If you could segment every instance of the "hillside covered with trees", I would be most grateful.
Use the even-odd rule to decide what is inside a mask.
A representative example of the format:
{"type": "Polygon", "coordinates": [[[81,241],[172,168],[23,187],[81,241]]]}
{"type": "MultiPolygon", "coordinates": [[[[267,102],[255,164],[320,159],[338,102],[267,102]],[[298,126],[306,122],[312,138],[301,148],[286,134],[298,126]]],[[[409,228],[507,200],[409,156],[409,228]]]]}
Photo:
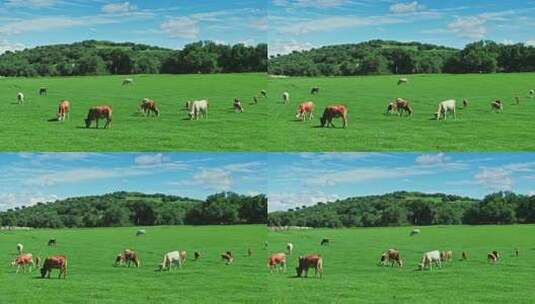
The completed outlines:
{"type": "Polygon", "coordinates": [[[535,196],[518,195],[511,192],[500,192],[491,194],[480,200],[453,195],[441,194],[429,194],[401,191],[383,195],[354,197],[327,203],[321,202],[309,207],[304,206],[286,211],[278,211],[268,214],[268,225],[273,226],[345,227],[364,227],[385,226],[471,224],[519,224],[535,223],[535,196]]]}
{"type": "Polygon", "coordinates": [[[168,73],[172,74],[250,72],[265,72],[267,68],[267,45],[247,46],[243,44],[229,45],[216,44],[210,41],[202,41],[186,45],[182,50],[174,50],[141,44],[129,43],[117,43],[106,41],[90,40],[76,43],[42,46],[13,52],[8,51],[0,56],[0,76],[22,76],[26,77],[45,76],[73,76],[119,74],[147,74],[168,73]]]}
{"type": "Polygon", "coordinates": [[[0,225],[41,228],[57,228],[130,226],[173,225],[243,224],[265,224],[267,213],[267,198],[263,195],[247,196],[229,192],[214,194],[203,201],[171,195],[157,194],[148,194],[128,192],[117,192],[108,194],[95,196],[76,197],[47,203],[41,203],[28,207],[15,208],[0,213],[0,225]]]}
{"type": "Polygon", "coordinates": [[[276,75],[301,76],[341,76],[428,73],[483,73],[506,72],[535,72],[535,47],[522,44],[502,44],[491,41],[479,41],[466,45],[464,49],[460,50],[452,48],[415,42],[400,42],[392,41],[372,40],[364,43],[328,46],[301,52],[296,51],[288,55],[272,56],[269,61],[269,73],[276,75]]]}

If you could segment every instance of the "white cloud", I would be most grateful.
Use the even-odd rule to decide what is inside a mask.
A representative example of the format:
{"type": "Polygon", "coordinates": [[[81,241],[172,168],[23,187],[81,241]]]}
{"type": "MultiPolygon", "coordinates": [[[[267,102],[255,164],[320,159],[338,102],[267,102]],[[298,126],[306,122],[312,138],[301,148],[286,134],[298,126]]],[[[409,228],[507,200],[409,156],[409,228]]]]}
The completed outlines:
{"type": "Polygon", "coordinates": [[[5,0],[5,5],[9,7],[18,7],[41,8],[54,6],[55,4],[59,2],[60,1],[54,0],[7,0],[6,2],[5,0]]]}
{"type": "Polygon", "coordinates": [[[477,183],[482,186],[492,191],[507,191],[512,190],[513,186],[513,181],[510,175],[509,171],[503,168],[484,168],[475,174],[474,178],[477,183]]]}
{"type": "Polygon", "coordinates": [[[102,12],[109,14],[127,13],[130,12],[137,10],[137,7],[129,2],[125,2],[121,3],[112,3],[102,6],[102,12]]]}
{"type": "Polygon", "coordinates": [[[425,9],[425,6],[421,5],[416,1],[412,1],[414,2],[406,3],[400,3],[394,4],[389,7],[390,12],[397,14],[410,13],[412,13],[425,9]]]}
{"type": "Polygon", "coordinates": [[[273,0],[272,2],[274,6],[290,7],[288,6],[303,7],[329,8],[342,6],[351,2],[348,0],[295,0],[291,1],[287,0],[273,0]]]}
{"type": "Polygon", "coordinates": [[[337,194],[329,194],[319,191],[307,192],[296,193],[282,192],[272,193],[268,194],[268,212],[280,210],[286,210],[290,208],[294,208],[297,206],[301,207],[302,205],[309,206],[315,204],[319,202],[327,202],[334,201],[340,198],[337,194]]]}
{"type": "Polygon", "coordinates": [[[270,55],[276,55],[278,54],[283,55],[291,53],[295,51],[303,51],[312,49],[315,46],[309,42],[300,42],[293,40],[291,41],[275,41],[268,44],[268,51],[270,55]]]}
{"type": "Polygon", "coordinates": [[[27,179],[26,184],[34,186],[52,186],[62,184],[83,182],[84,181],[101,179],[134,176],[138,176],[150,174],[152,172],[145,170],[139,170],[131,168],[112,168],[108,169],[94,168],[80,168],[78,169],[73,169],[54,172],[50,172],[34,176],[27,179]]]}
{"type": "Polygon", "coordinates": [[[202,172],[197,173],[193,176],[193,180],[198,184],[204,185],[207,189],[208,188],[212,189],[216,191],[225,191],[230,189],[233,183],[231,173],[227,170],[219,168],[213,169],[204,169],[200,171],[202,172]]]}
{"type": "Polygon", "coordinates": [[[50,202],[59,199],[58,195],[52,194],[44,194],[39,192],[31,193],[10,193],[2,192],[0,195],[0,210],[5,210],[17,207],[24,206],[29,206],[34,205],[39,202],[50,202]]]}
{"type": "Polygon", "coordinates": [[[298,35],[308,34],[314,32],[327,31],[342,28],[361,26],[375,26],[391,24],[397,24],[413,21],[407,18],[403,18],[388,16],[373,16],[369,17],[347,16],[332,16],[327,18],[294,22],[278,26],[278,31],[283,34],[298,35]]]}
{"type": "Polygon", "coordinates": [[[487,32],[487,28],[485,27],[486,19],[479,16],[469,16],[465,17],[458,17],[453,21],[448,24],[448,29],[453,33],[463,38],[476,39],[482,39],[487,32]]]}
{"type": "Polygon", "coordinates": [[[169,19],[160,25],[160,29],[164,32],[168,34],[172,37],[178,38],[195,39],[197,38],[200,32],[199,24],[199,20],[190,17],[184,16],[169,19]]]}
{"type": "Polygon", "coordinates": [[[25,48],[25,47],[23,44],[19,43],[10,43],[9,41],[5,40],[1,40],[0,43],[0,54],[2,54],[6,52],[7,51],[12,51],[21,50],[25,48]]]}
{"type": "Polygon", "coordinates": [[[257,30],[263,31],[267,31],[268,29],[268,21],[267,17],[263,17],[261,18],[255,19],[251,22],[249,24],[250,27],[257,30]]]}
{"type": "Polygon", "coordinates": [[[0,34],[12,35],[16,35],[32,31],[45,31],[53,29],[65,28],[79,26],[84,26],[115,23],[120,22],[115,18],[107,18],[96,16],[80,17],[74,18],[68,17],[57,16],[53,17],[40,17],[32,19],[27,19],[15,21],[2,25],[0,25],[0,34]]]}
{"type": "Polygon", "coordinates": [[[430,165],[434,165],[441,164],[450,159],[443,153],[439,153],[437,154],[423,154],[419,156],[415,159],[416,164],[425,166],[430,165]]]}
{"type": "Polygon", "coordinates": [[[531,40],[529,40],[525,42],[526,47],[527,46],[531,46],[535,47],[535,39],[531,40]]]}
{"type": "Polygon", "coordinates": [[[146,154],[140,155],[135,157],[134,162],[136,165],[143,166],[155,166],[160,165],[168,160],[167,156],[166,158],[162,153],[158,153],[156,154],[146,154]]]}

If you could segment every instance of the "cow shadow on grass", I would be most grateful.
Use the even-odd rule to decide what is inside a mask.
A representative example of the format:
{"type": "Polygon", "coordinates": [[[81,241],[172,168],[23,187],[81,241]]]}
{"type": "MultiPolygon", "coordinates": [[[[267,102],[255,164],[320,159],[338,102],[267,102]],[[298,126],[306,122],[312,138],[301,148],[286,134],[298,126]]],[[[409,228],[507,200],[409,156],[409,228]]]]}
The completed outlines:
{"type": "Polygon", "coordinates": [[[57,118],[51,118],[46,121],[50,122],[57,122],[60,120],[57,118]]]}

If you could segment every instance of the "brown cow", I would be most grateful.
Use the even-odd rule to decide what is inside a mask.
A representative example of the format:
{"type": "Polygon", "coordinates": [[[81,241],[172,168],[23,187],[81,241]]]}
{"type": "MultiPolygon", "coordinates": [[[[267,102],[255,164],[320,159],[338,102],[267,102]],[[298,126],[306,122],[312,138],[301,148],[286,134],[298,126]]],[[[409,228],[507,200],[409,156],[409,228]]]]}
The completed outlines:
{"type": "Polygon", "coordinates": [[[304,121],[306,121],[307,117],[310,121],[313,117],[313,113],[315,106],[313,102],[309,101],[308,102],[304,102],[299,105],[296,112],[296,119],[304,121]]]}
{"type": "Polygon", "coordinates": [[[159,109],[156,105],[155,101],[152,100],[148,98],[144,98],[140,106],[140,111],[142,111],[145,116],[150,116],[151,112],[154,113],[155,116],[159,117],[160,113],[159,109]]]}
{"type": "Polygon", "coordinates": [[[323,267],[323,262],[322,257],[318,254],[311,254],[313,255],[304,256],[300,256],[298,259],[298,267],[296,267],[297,277],[301,277],[301,276],[304,271],[306,278],[308,275],[308,269],[312,267],[315,269],[315,276],[317,276],[319,272],[320,279],[322,277],[323,267]]]}
{"type": "Polygon", "coordinates": [[[390,102],[387,106],[387,108],[385,114],[385,115],[389,115],[396,114],[397,110],[397,107],[395,102],[390,102]]]}
{"type": "Polygon", "coordinates": [[[279,271],[285,272],[286,270],[286,254],[284,253],[276,253],[269,256],[267,263],[268,268],[269,268],[272,274],[273,270],[277,268],[277,264],[279,267],[279,271]]]}
{"type": "Polygon", "coordinates": [[[58,111],[57,116],[58,121],[63,121],[67,118],[68,120],[69,116],[70,106],[70,102],[67,100],[63,100],[59,103],[58,107],[58,111]]]}
{"type": "Polygon", "coordinates": [[[23,273],[27,265],[28,267],[28,269],[30,273],[32,269],[32,265],[34,267],[38,267],[39,265],[39,259],[37,256],[36,260],[36,264],[33,259],[33,255],[30,253],[24,253],[26,254],[21,254],[15,257],[11,264],[13,266],[17,266],[16,274],[20,271],[21,267],[22,269],[23,273]]]}
{"type": "Polygon", "coordinates": [[[335,127],[332,121],[333,118],[337,118],[341,117],[343,120],[343,128],[347,128],[348,118],[348,110],[346,106],[344,105],[330,105],[325,108],[323,115],[320,120],[321,122],[321,127],[329,126],[335,127]]]}
{"type": "Polygon", "coordinates": [[[226,253],[221,254],[221,257],[224,262],[225,260],[226,265],[233,263],[234,258],[231,252],[229,251],[224,252],[226,253]]]}
{"type": "Polygon", "coordinates": [[[136,268],[140,267],[140,261],[139,257],[135,251],[129,249],[125,249],[123,253],[122,254],[124,262],[129,268],[131,265],[132,262],[136,268]]]}
{"type": "Polygon", "coordinates": [[[392,268],[396,262],[400,266],[398,267],[403,267],[403,263],[402,259],[398,250],[394,249],[389,249],[383,253],[380,258],[379,265],[385,266],[386,265],[390,262],[391,262],[391,266],[392,268]]]}
{"type": "Polygon", "coordinates": [[[93,120],[96,120],[96,128],[98,128],[99,120],[99,119],[103,118],[106,119],[106,123],[104,127],[105,128],[106,128],[111,124],[112,118],[112,110],[111,106],[106,105],[102,105],[100,106],[95,106],[91,108],[90,109],[88,113],[86,120],[85,118],[86,127],[88,128],[90,127],[93,120]]]}
{"type": "Polygon", "coordinates": [[[52,257],[47,257],[44,261],[43,266],[41,269],[41,275],[43,279],[48,273],[48,278],[50,278],[50,276],[52,269],[59,269],[59,274],[58,278],[61,278],[62,273],[65,280],[67,272],[67,258],[64,256],[50,256],[52,257]]]}
{"type": "Polygon", "coordinates": [[[400,116],[401,117],[402,117],[404,112],[405,112],[410,116],[412,115],[413,111],[411,107],[409,102],[401,98],[397,98],[394,102],[395,102],[396,108],[397,111],[400,116]]]}
{"type": "Polygon", "coordinates": [[[443,262],[447,261],[451,261],[453,258],[453,252],[450,250],[446,251],[441,251],[440,256],[441,261],[443,262]]]}

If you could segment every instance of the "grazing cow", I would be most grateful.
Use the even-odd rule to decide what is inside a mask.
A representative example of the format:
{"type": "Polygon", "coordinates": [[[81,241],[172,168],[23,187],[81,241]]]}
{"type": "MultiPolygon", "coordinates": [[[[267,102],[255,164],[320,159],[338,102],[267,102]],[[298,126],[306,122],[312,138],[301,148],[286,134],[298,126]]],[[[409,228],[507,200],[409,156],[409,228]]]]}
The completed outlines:
{"type": "Polygon", "coordinates": [[[261,90],[260,93],[262,97],[266,98],[267,96],[267,91],[265,90],[261,90]]]}
{"type": "Polygon", "coordinates": [[[452,260],[453,258],[453,252],[450,250],[446,251],[444,251],[440,252],[440,258],[442,262],[448,262],[452,260]]]}
{"type": "Polygon", "coordinates": [[[58,107],[58,111],[57,116],[58,121],[63,121],[67,118],[68,120],[70,109],[70,102],[67,100],[63,100],[59,103],[58,107]]]}
{"type": "Polygon", "coordinates": [[[160,270],[164,270],[166,269],[170,271],[172,271],[172,266],[174,265],[180,269],[184,263],[187,255],[185,251],[171,251],[173,252],[166,253],[164,256],[162,261],[160,265],[160,270]]]}
{"type": "Polygon", "coordinates": [[[401,98],[396,98],[395,103],[395,107],[400,117],[402,117],[404,112],[408,114],[408,116],[411,116],[413,112],[409,102],[401,98]]]}
{"type": "Polygon", "coordinates": [[[399,85],[404,84],[408,84],[409,82],[410,81],[406,78],[401,78],[399,79],[397,84],[399,85]]]}
{"type": "Polygon", "coordinates": [[[160,111],[155,102],[155,101],[152,100],[148,98],[144,98],[141,103],[139,109],[140,107],[140,110],[146,117],[151,115],[149,114],[153,113],[155,116],[159,117],[160,113],[160,111]]]}
{"type": "Polygon", "coordinates": [[[414,236],[420,234],[420,229],[413,229],[412,231],[411,229],[410,236],[414,236]]]}
{"type": "Polygon", "coordinates": [[[393,249],[389,249],[383,253],[380,258],[379,265],[386,266],[389,262],[391,263],[391,267],[393,267],[396,262],[400,266],[398,267],[403,267],[403,262],[399,252],[399,250],[393,249]]]}
{"type": "Polygon", "coordinates": [[[343,121],[343,128],[346,128],[348,123],[348,110],[346,106],[344,105],[330,105],[325,108],[323,115],[320,119],[321,125],[321,127],[330,126],[335,127],[333,123],[332,122],[333,118],[337,118],[341,117],[343,121]]]}
{"type": "Polygon", "coordinates": [[[52,270],[55,269],[59,269],[59,274],[58,278],[61,278],[62,274],[63,274],[64,279],[66,279],[67,269],[67,258],[64,256],[50,256],[45,259],[43,263],[43,267],[41,269],[41,277],[43,278],[48,274],[47,278],[48,277],[50,280],[50,275],[52,270]]]}
{"type": "Polygon", "coordinates": [[[424,270],[426,267],[432,270],[432,264],[434,264],[438,267],[441,268],[441,260],[440,253],[438,250],[434,250],[426,253],[422,256],[420,263],[418,264],[419,268],[419,270],[424,270]]]}
{"type": "Polygon", "coordinates": [[[289,256],[290,255],[291,255],[293,251],[294,247],[295,246],[291,243],[287,243],[286,248],[289,256]]]}
{"type": "Polygon", "coordinates": [[[312,96],[313,95],[318,94],[320,92],[320,88],[318,87],[313,87],[310,92],[312,96]]]}
{"type": "Polygon", "coordinates": [[[235,111],[240,113],[243,112],[244,112],[244,110],[242,106],[241,102],[239,98],[235,98],[233,102],[233,107],[235,111]]]}
{"type": "Polygon", "coordinates": [[[311,254],[313,255],[304,256],[300,256],[298,259],[298,267],[296,267],[297,277],[301,277],[301,276],[304,271],[306,278],[308,275],[308,269],[312,267],[315,269],[315,277],[319,274],[320,279],[322,277],[323,267],[323,262],[322,257],[318,254],[311,254]]]}
{"type": "Polygon", "coordinates": [[[187,101],[186,103],[186,107],[189,112],[188,114],[190,118],[190,120],[197,120],[202,117],[207,119],[207,115],[208,109],[209,104],[207,100],[198,100],[196,101],[187,101]]]}
{"type": "Polygon", "coordinates": [[[20,92],[18,92],[17,95],[17,100],[18,104],[22,104],[24,101],[24,94],[20,92]]]}
{"type": "Polygon", "coordinates": [[[21,255],[23,252],[23,245],[20,243],[19,242],[16,246],[18,254],[21,255]]]}
{"type": "Polygon", "coordinates": [[[307,117],[310,121],[313,117],[314,106],[315,107],[314,103],[309,101],[310,102],[305,102],[300,104],[297,109],[296,114],[296,119],[304,121],[306,121],[307,117]]]}
{"type": "Polygon", "coordinates": [[[97,106],[91,107],[85,120],[86,125],[86,129],[90,127],[93,120],[97,121],[96,122],[96,128],[98,128],[99,123],[99,119],[104,118],[106,121],[104,128],[106,128],[111,125],[112,117],[112,110],[111,106],[105,105],[100,105],[102,106],[97,106]]]}
{"type": "Polygon", "coordinates": [[[200,260],[201,255],[199,251],[195,251],[194,254],[194,259],[196,262],[199,258],[200,260]]]}
{"type": "Polygon", "coordinates": [[[503,112],[503,102],[500,100],[496,100],[492,102],[491,101],[490,107],[491,105],[491,110],[495,111],[500,113],[503,112]]]}
{"type": "Polygon", "coordinates": [[[468,100],[467,99],[463,99],[462,102],[463,108],[466,108],[468,105],[468,100]]]}
{"type": "Polygon", "coordinates": [[[326,238],[323,238],[320,243],[320,246],[329,245],[330,243],[330,239],[326,238]]]}
{"type": "Polygon", "coordinates": [[[41,87],[39,90],[39,95],[47,95],[47,88],[45,87],[41,87]]]}
{"type": "Polygon", "coordinates": [[[284,92],[282,95],[283,101],[283,103],[287,104],[287,102],[288,104],[290,100],[290,96],[288,92],[284,92]]]}
{"type": "Polygon", "coordinates": [[[229,251],[226,252],[222,254],[221,255],[222,260],[225,261],[226,265],[233,263],[234,259],[234,258],[231,252],[229,251]]]}
{"type": "Polygon", "coordinates": [[[125,262],[125,258],[123,254],[118,254],[116,257],[115,262],[115,266],[119,266],[123,265],[126,261],[125,262]]]}
{"type": "Polygon", "coordinates": [[[127,267],[130,267],[132,262],[136,268],[140,267],[140,259],[138,255],[135,251],[129,249],[125,249],[123,253],[122,252],[121,261],[122,261],[120,264],[126,263],[127,267]]]}
{"type": "Polygon", "coordinates": [[[448,100],[446,100],[439,103],[435,114],[435,118],[439,121],[442,116],[446,121],[449,112],[453,113],[453,116],[455,120],[456,118],[456,101],[452,99],[448,100]]]}
{"type": "Polygon", "coordinates": [[[37,267],[40,265],[34,263],[33,256],[30,252],[25,254],[19,254],[19,255],[15,257],[11,264],[13,266],[17,266],[16,274],[17,273],[18,273],[22,267],[22,271],[24,272],[24,271],[27,266],[30,273],[32,269],[32,265],[33,267],[37,267]]]}
{"type": "Polygon", "coordinates": [[[492,263],[496,263],[498,261],[499,257],[496,251],[494,251],[487,254],[487,261],[492,263]]]}
{"type": "Polygon", "coordinates": [[[57,244],[57,243],[56,239],[50,239],[47,244],[49,246],[56,246],[57,244]]]}
{"type": "Polygon", "coordinates": [[[461,255],[462,260],[467,260],[468,259],[468,255],[464,250],[461,255]]]}
{"type": "Polygon", "coordinates": [[[287,265],[286,258],[286,254],[284,253],[275,253],[268,257],[267,265],[270,270],[271,274],[278,266],[278,270],[284,272],[286,271],[286,263],[287,265]]]}
{"type": "Polygon", "coordinates": [[[387,106],[387,108],[385,112],[385,115],[388,115],[397,114],[397,107],[395,102],[390,102],[387,106]]]}
{"type": "Polygon", "coordinates": [[[134,80],[131,78],[126,78],[128,79],[124,79],[122,83],[123,87],[124,85],[133,84],[134,80]]]}
{"type": "Polygon", "coordinates": [[[146,232],[144,229],[139,229],[141,230],[136,231],[136,236],[143,236],[147,233],[146,232]]]}

